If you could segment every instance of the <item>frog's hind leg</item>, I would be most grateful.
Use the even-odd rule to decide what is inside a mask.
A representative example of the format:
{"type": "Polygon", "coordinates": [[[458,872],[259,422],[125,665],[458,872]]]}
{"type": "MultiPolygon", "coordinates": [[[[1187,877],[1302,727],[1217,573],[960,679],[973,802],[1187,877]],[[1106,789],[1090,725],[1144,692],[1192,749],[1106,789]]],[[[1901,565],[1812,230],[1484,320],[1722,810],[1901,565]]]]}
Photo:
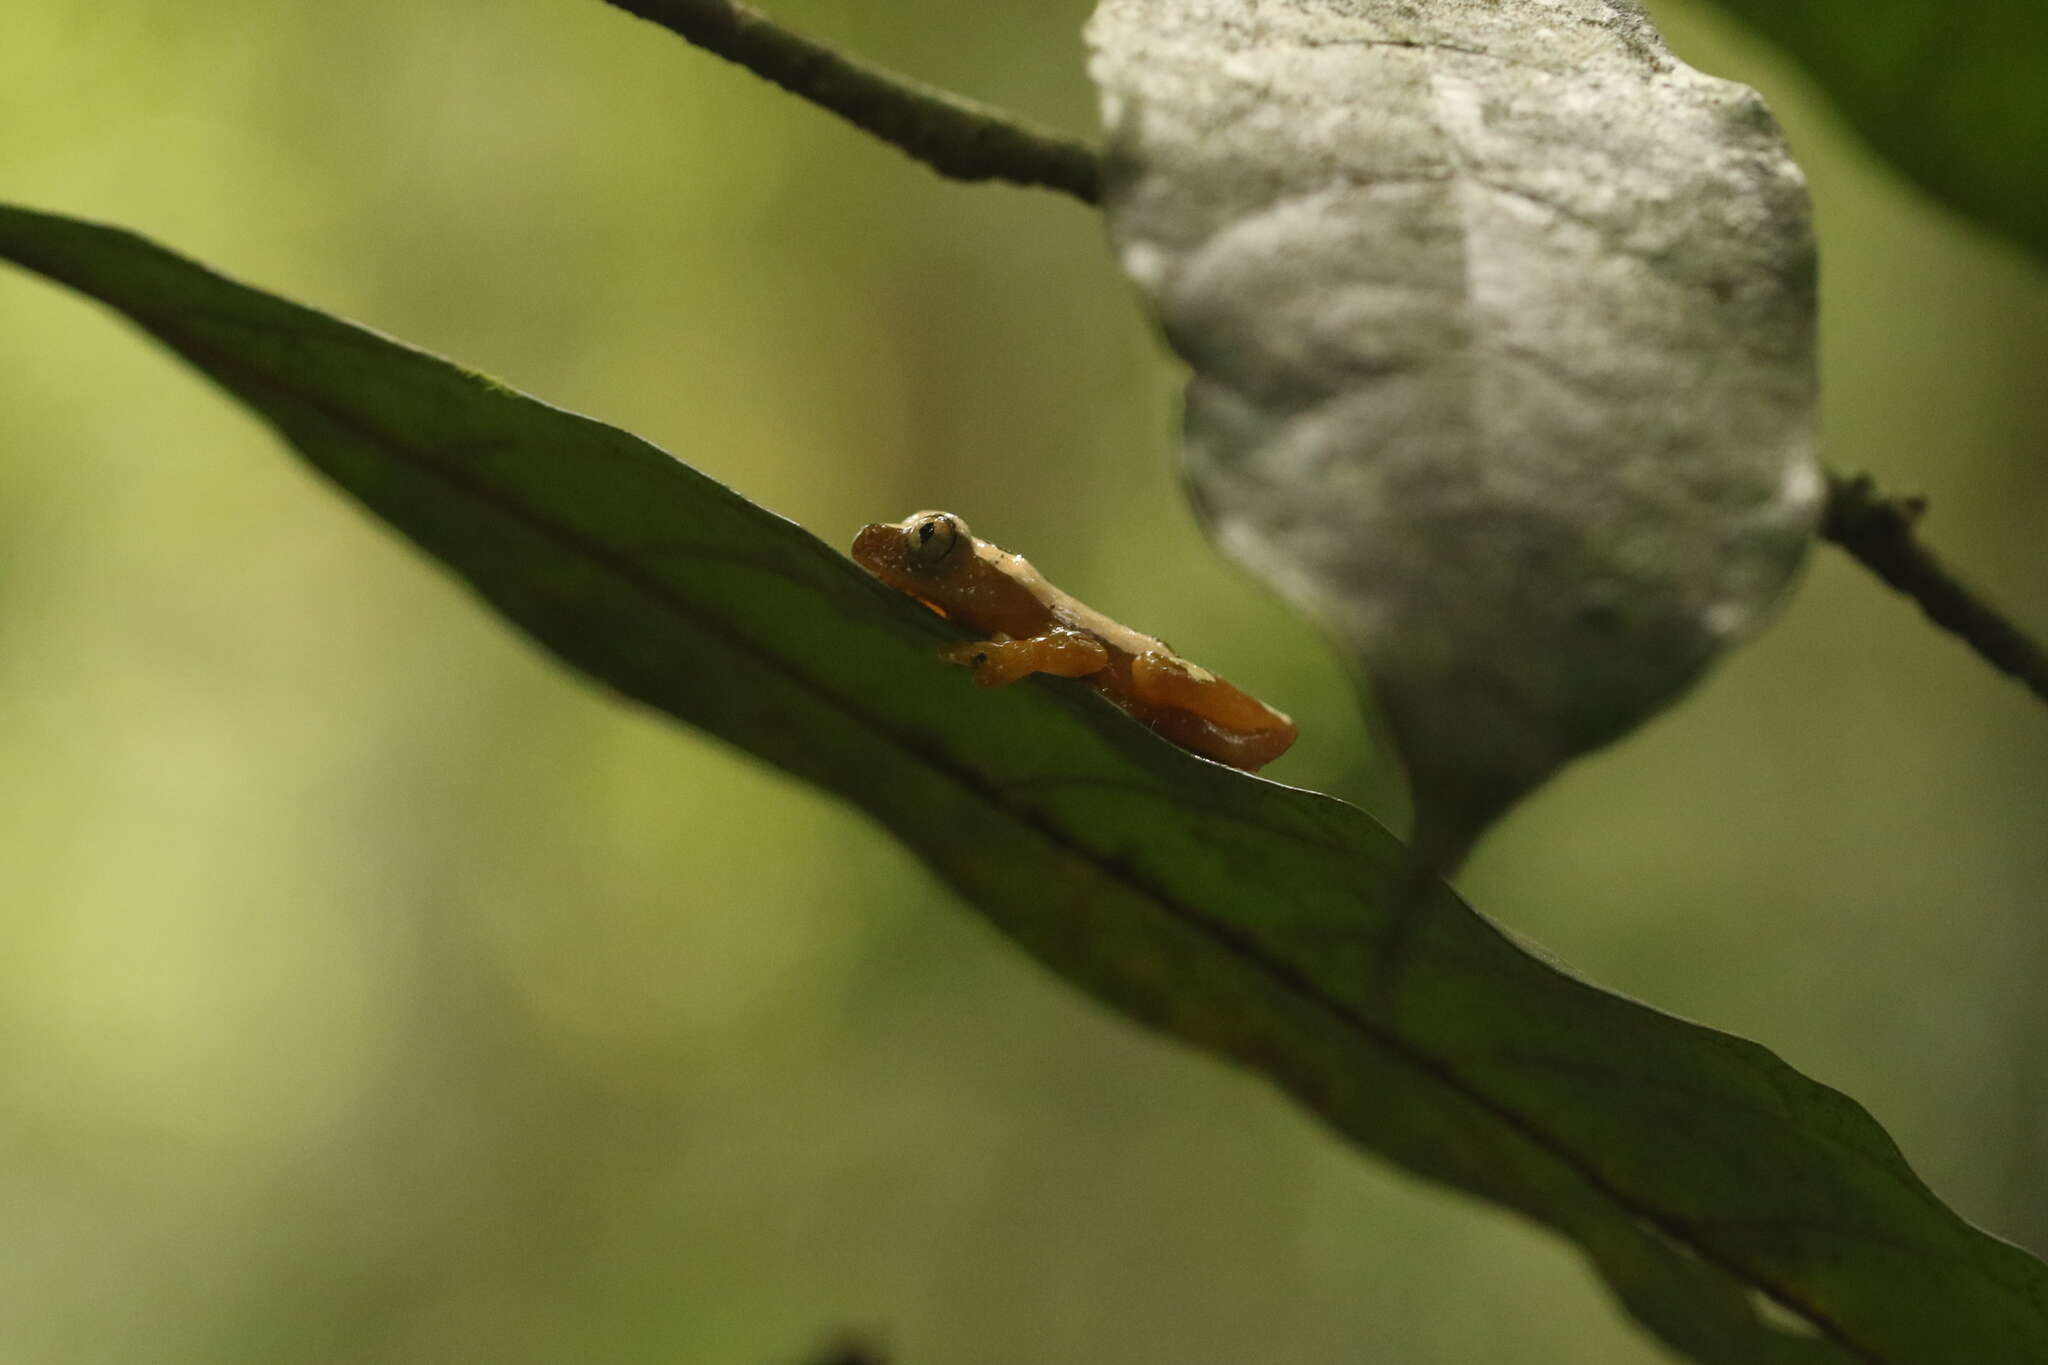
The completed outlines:
{"type": "Polygon", "coordinates": [[[1081,677],[1096,673],[1108,665],[1109,653],[1101,642],[1085,634],[1063,628],[1025,639],[998,638],[980,642],[965,642],[947,647],[943,656],[950,661],[973,667],[977,684],[989,687],[1005,686],[1037,672],[1064,677],[1081,677]]]}
{"type": "Polygon", "coordinates": [[[1135,695],[1143,702],[1192,712],[1225,729],[1247,732],[1285,732],[1288,738],[1280,744],[1282,750],[1292,741],[1295,727],[1285,715],[1212,674],[1179,658],[1149,651],[1133,660],[1131,670],[1135,695]]]}

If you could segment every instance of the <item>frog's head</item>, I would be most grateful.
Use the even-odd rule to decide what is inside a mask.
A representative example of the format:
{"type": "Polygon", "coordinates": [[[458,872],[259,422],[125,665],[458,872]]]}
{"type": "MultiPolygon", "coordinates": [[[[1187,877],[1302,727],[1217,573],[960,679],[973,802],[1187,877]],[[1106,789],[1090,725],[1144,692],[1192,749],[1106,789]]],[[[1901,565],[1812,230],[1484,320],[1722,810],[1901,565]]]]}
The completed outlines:
{"type": "Polygon", "coordinates": [[[850,551],[854,560],[889,586],[901,592],[926,597],[973,560],[973,538],[964,520],[948,512],[928,510],[917,512],[898,523],[866,525],[858,535],[850,551]]]}

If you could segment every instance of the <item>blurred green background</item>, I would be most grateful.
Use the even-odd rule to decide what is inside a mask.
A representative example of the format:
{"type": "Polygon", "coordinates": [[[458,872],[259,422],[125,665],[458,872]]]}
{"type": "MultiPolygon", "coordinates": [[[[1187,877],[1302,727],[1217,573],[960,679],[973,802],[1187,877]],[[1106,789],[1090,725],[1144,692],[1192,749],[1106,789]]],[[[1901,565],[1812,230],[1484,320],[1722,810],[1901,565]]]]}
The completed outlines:
{"type": "MultiPolygon", "coordinates": [[[[1646,1362],[1665,1358],[1619,1319],[1568,1250],[1504,1215],[1358,1161],[1262,1085],[1108,1017],[1009,950],[860,817],[716,744],[619,705],[540,658],[422,558],[337,498],[225,399],[94,307],[13,272],[0,275],[0,1359],[12,1362],[500,1361],[795,1362],[850,1330],[913,1362],[1646,1362]]],[[[125,224],[258,284],[350,316],[644,435],[836,543],[866,520],[950,506],[1081,594],[1288,707],[1306,738],[1272,774],[1400,816],[1398,789],[1313,630],[1218,560],[1188,522],[1169,461],[1176,376],[1110,262],[1094,215],[1052,194],[951,186],[814,110],[591,0],[464,5],[12,0],[0,12],[0,198],[125,224]]],[[[1870,1106],[1940,1193],[1992,1230],[2048,1250],[2047,713],[1827,549],[1775,626],[1673,713],[1531,800],[1482,850],[1463,883],[1474,903],[1612,987],[1759,1040],[1870,1106]]],[[[2048,625],[2048,274],[1910,194],[1847,139],[1797,76],[1695,3],[1655,5],[1683,54],[1770,94],[1813,178],[1823,240],[1830,461],[1933,496],[1930,538],[2022,619],[2048,625]]],[[[1076,36],[1087,4],[785,1],[775,12],[876,59],[1079,133],[1094,127],[1076,36]]]]}

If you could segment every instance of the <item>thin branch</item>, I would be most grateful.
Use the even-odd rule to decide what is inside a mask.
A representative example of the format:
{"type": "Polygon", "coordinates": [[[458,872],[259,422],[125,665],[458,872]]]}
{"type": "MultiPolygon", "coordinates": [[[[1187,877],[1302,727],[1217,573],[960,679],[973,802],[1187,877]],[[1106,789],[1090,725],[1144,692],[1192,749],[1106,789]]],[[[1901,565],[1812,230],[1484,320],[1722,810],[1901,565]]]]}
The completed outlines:
{"type": "MultiPolygon", "coordinates": [[[[992,109],[858,61],[772,21],[738,0],[604,0],[615,7],[648,20],[843,118],[947,176],[964,180],[999,180],[1062,191],[1090,205],[1101,202],[1101,158],[1088,144],[1034,128],[992,109]]],[[[2048,651],[1951,575],[1912,534],[1925,502],[1882,495],[1868,476],[1829,475],[1829,496],[1820,532],[1896,590],[1913,599],[1935,625],[1957,636],[1988,662],[2048,702],[2048,651]]]]}
{"type": "Polygon", "coordinates": [[[887,1365],[887,1358],[880,1348],[862,1337],[848,1336],[835,1342],[822,1352],[812,1358],[810,1365],[887,1365]]]}
{"type": "Polygon", "coordinates": [[[1005,114],[848,57],[776,23],[738,0],[605,0],[611,5],[654,23],[849,121],[949,177],[965,180],[999,180],[1059,190],[1092,205],[1100,199],[1100,162],[1095,150],[1083,142],[1036,129],[1005,114]]]}
{"type": "Polygon", "coordinates": [[[1820,535],[1836,544],[1895,589],[1916,601],[1931,622],[1961,638],[1982,658],[2048,702],[2048,653],[2022,630],[1956,580],[1914,536],[1914,526],[1926,508],[1922,498],[1891,498],[1880,493],[1870,477],[1830,475],[1830,491],[1820,535]]]}

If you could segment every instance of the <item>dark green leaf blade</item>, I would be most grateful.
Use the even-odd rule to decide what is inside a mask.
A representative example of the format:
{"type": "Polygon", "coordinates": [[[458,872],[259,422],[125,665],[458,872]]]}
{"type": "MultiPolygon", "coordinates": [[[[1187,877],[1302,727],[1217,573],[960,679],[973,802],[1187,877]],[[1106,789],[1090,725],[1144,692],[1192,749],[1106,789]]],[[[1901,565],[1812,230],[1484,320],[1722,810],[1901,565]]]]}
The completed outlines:
{"type": "Polygon", "coordinates": [[[2048,5],[2024,0],[1715,0],[1803,66],[1869,144],[1932,195],[2048,259],[2048,93],[2048,5]]]}
{"type": "Polygon", "coordinates": [[[1578,1244],[1638,1319],[1695,1360],[1741,1362],[2048,1360],[2048,1268],[1965,1224],[1926,1190],[1867,1113],[1753,1045],[1599,991],[1535,960],[1445,893],[1431,904],[1393,987],[1375,991],[1374,942],[1389,920],[1381,893],[1401,849],[1350,806],[1232,772],[1170,748],[1076,686],[1044,682],[984,693],[935,658],[944,623],[878,586],[831,549],[630,435],[541,404],[359,328],[226,280],[124,232],[0,207],[0,255],[113,305],[263,415],[317,468],[446,564],[542,644],[584,672],[854,801],[917,851],[999,928],[1062,976],[1118,1009],[1260,1071],[1361,1147],[1553,1226],[1578,1244]],[[1753,1308],[1761,1294],[1804,1321],[1802,1333],[1771,1324],[1753,1308]]]}

